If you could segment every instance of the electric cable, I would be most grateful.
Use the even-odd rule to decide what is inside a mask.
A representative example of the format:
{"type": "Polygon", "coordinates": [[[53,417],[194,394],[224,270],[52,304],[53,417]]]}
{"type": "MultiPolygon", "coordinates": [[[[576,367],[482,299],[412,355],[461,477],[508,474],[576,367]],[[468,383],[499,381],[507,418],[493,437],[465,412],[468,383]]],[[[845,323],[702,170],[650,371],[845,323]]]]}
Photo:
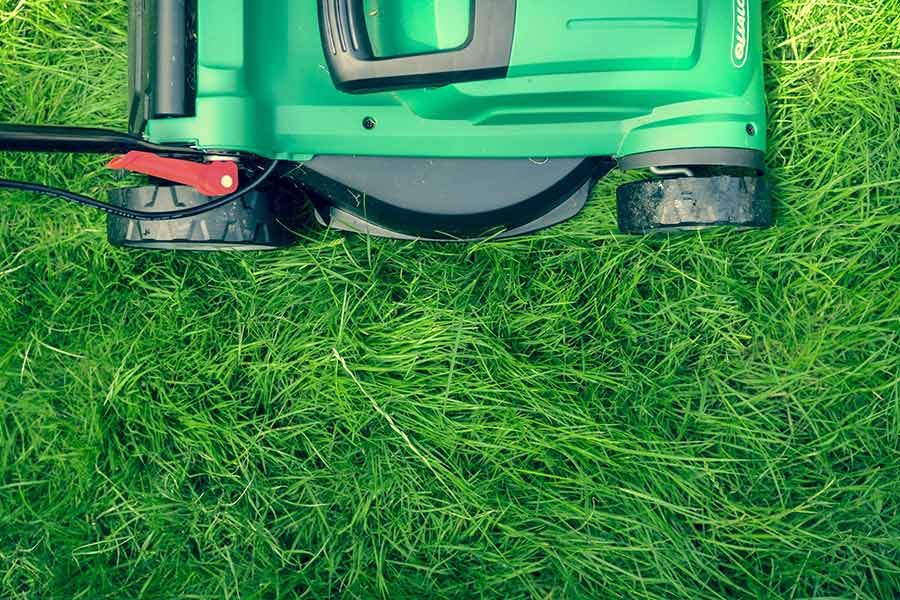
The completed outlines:
{"type": "Polygon", "coordinates": [[[140,221],[168,221],[192,217],[218,209],[245,196],[257,188],[269,178],[279,164],[279,160],[273,160],[264,172],[254,181],[242,189],[194,207],[183,209],[161,212],[137,211],[116,206],[70,191],[32,183],[0,179],[0,189],[8,189],[31,192],[63,199],[76,204],[100,210],[108,214],[124,218],[140,221]]]}

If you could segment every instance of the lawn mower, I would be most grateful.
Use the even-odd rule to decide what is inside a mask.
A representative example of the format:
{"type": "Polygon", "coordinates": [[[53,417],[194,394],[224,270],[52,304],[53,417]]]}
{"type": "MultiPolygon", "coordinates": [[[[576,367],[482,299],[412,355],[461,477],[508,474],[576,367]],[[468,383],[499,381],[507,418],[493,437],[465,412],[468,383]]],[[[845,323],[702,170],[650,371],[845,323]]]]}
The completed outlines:
{"type": "Polygon", "coordinates": [[[761,39],[761,0],[341,0],[130,0],[130,103],[128,132],[53,126],[1,126],[0,151],[116,153],[109,167],[150,176],[148,186],[110,191],[108,203],[41,184],[1,180],[0,187],[47,194],[107,211],[109,242],[120,246],[167,249],[269,249],[294,244],[297,215],[311,199],[316,221],[334,229],[402,239],[465,240],[524,235],[565,221],[582,211],[596,182],[614,168],[643,173],[617,190],[618,221],[621,232],[639,234],[719,227],[760,228],[773,224],[773,206],[765,175],[766,124],[761,39]]]}

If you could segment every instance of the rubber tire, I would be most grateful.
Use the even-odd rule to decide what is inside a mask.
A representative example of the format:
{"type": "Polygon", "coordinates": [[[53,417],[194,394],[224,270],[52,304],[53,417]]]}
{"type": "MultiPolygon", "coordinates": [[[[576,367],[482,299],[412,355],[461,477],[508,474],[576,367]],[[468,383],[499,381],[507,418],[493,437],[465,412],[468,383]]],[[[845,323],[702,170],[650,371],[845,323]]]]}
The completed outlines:
{"type": "Polygon", "coordinates": [[[767,180],[764,176],[718,176],[714,177],[685,177],[634,182],[620,186],[617,193],[619,231],[629,234],[660,233],[703,229],[723,226],[744,229],[757,229],[771,227],[774,222],[773,202],[767,180]]]}
{"type": "MultiPolygon", "coordinates": [[[[108,241],[114,246],[156,250],[215,251],[257,251],[272,250],[293,245],[296,240],[287,227],[291,224],[290,203],[278,202],[275,195],[264,191],[255,191],[226,206],[195,217],[170,221],[138,221],[110,215],[107,222],[108,241]]],[[[207,202],[211,199],[188,187],[182,186],[147,186],[136,188],[115,190],[110,193],[110,203],[134,210],[153,212],[185,209],[207,202]]]]}

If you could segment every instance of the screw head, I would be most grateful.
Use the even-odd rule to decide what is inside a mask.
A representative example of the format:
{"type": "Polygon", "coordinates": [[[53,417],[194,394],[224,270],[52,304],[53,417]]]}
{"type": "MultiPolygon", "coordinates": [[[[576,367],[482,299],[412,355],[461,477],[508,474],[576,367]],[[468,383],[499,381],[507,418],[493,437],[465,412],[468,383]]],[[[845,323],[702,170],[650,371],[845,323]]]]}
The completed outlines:
{"type": "Polygon", "coordinates": [[[225,189],[231,189],[234,185],[234,179],[229,175],[223,175],[220,181],[221,186],[225,189]]]}
{"type": "Polygon", "coordinates": [[[363,127],[367,130],[373,130],[377,125],[377,121],[372,117],[365,117],[363,121],[363,127]]]}

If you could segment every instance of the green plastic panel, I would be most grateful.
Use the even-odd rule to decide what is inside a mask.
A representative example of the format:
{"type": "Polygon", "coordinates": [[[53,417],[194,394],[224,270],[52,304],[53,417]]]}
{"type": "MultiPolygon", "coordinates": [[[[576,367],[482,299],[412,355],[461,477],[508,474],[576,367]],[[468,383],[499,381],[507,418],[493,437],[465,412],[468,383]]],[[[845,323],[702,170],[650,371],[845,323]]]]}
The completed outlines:
{"type": "Polygon", "coordinates": [[[471,0],[364,0],[364,5],[368,29],[375,54],[380,57],[408,55],[455,49],[465,44],[470,34],[471,0]]]}
{"type": "MultiPolygon", "coordinates": [[[[343,94],[334,87],[324,59],[314,0],[198,0],[198,96],[196,117],[150,121],[147,135],[155,142],[190,142],[209,149],[237,150],[299,161],[320,154],[351,154],[389,156],[488,157],[622,156],[657,150],[704,147],[766,149],[766,130],[761,42],[761,0],[564,0],[519,0],[513,52],[508,78],[426,89],[364,95],[343,94]],[[374,130],[362,127],[367,116],[377,121],[374,130]],[[741,20],[743,5],[749,13],[741,20]]],[[[405,53],[451,48],[467,37],[467,0],[368,0],[368,11],[383,11],[369,17],[373,42],[382,52],[405,53]]]]}

